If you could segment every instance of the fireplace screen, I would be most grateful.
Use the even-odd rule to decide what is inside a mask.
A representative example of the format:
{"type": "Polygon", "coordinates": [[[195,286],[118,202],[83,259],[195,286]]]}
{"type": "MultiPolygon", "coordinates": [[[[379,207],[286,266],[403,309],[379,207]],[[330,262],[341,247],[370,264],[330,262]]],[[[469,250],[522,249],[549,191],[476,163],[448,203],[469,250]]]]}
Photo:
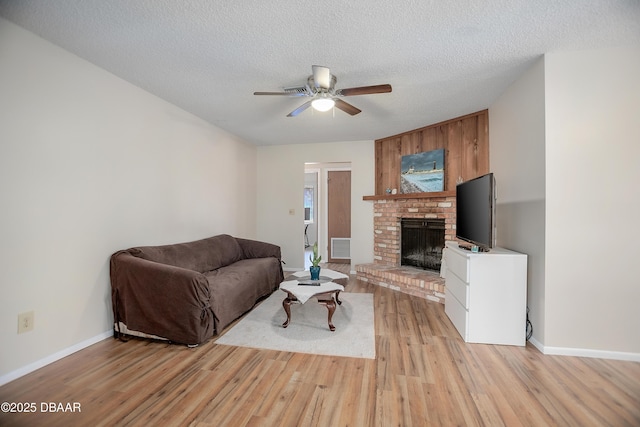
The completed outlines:
{"type": "Polygon", "coordinates": [[[401,265],[413,266],[421,268],[439,271],[441,266],[442,252],[444,247],[445,235],[445,224],[444,219],[411,219],[403,218],[401,221],[401,265]]]}

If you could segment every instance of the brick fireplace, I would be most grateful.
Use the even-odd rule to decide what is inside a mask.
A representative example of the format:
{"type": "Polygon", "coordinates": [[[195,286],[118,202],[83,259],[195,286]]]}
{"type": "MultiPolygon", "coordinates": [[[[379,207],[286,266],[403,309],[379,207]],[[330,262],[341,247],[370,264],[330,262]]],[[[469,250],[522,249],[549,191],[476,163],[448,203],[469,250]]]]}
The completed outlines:
{"type": "Polygon", "coordinates": [[[411,195],[368,196],[364,200],[371,200],[374,204],[374,263],[357,265],[356,270],[358,279],[438,302],[444,303],[444,279],[440,278],[439,271],[426,270],[408,266],[402,266],[400,258],[401,240],[401,220],[410,218],[419,219],[443,219],[445,224],[445,240],[455,240],[455,192],[444,192],[431,195],[411,195]]]}

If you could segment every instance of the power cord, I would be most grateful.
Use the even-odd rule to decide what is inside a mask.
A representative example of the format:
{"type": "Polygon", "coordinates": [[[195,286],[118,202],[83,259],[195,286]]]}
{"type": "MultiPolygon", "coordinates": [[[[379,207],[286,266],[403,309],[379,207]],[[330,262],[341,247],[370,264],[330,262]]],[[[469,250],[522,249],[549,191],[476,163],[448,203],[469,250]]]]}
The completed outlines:
{"type": "Polygon", "coordinates": [[[526,340],[529,341],[529,340],[532,336],[533,332],[533,328],[531,323],[529,319],[529,307],[527,307],[526,314],[526,340]]]}

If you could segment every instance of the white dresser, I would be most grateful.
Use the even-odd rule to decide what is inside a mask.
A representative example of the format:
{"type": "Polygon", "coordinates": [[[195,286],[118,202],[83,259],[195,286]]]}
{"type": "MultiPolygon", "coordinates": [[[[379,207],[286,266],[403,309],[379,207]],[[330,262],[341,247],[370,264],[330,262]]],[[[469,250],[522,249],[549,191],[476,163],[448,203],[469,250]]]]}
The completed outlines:
{"type": "Polygon", "coordinates": [[[456,242],[447,241],[445,253],[445,311],[465,342],[524,346],[526,342],[526,300],[527,278],[527,255],[500,248],[492,248],[490,252],[482,253],[475,253],[459,248],[456,242]]]}

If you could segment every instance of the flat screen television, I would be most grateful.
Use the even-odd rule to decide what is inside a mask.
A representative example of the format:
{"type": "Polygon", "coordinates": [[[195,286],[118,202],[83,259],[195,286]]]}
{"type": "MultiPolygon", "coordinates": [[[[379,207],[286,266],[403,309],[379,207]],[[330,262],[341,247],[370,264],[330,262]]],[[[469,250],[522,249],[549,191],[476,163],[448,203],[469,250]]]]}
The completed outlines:
{"type": "MultiPolygon", "coordinates": [[[[468,242],[477,247],[479,251],[487,251],[494,246],[495,234],[495,180],[493,174],[490,173],[456,185],[456,238],[468,242]]],[[[461,245],[461,247],[470,248],[461,245]]]]}

